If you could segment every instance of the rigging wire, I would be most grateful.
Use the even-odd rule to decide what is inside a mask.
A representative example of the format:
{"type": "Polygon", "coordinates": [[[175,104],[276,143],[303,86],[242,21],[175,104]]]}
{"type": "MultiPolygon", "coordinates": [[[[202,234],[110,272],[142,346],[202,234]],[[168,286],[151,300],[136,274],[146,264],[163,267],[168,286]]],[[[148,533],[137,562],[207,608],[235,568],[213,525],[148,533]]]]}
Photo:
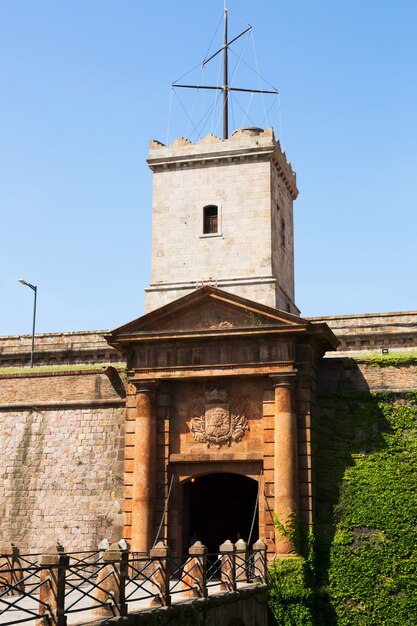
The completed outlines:
{"type": "MultiPolygon", "coordinates": [[[[251,37],[253,49],[256,64],[258,77],[259,81],[259,89],[262,90],[262,86],[260,77],[259,68],[256,52],[254,38],[253,36],[251,37]]],[[[264,94],[261,93],[262,105],[263,105],[264,113],[265,119],[266,117],[267,118],[265,106],[264,94]]],[[[249,34],[253,34],[251,30],[249,34]]],[[[268,126],[268,122],[267,119],[266,120],[268,126]]]]}
{"type": "Polygon", "coordinates": [[[248,100],[248,104],[246,108],[247,109],[243,111],[241,126],[242,127],[243,127],[245,123],[245,118],[249,118],[249,110],[252,102],[253,96],[255,94],[251,93],[249,96],[248,100]]]}
{"type": "Polygon", "coordinates": [[[280,136],[280,140],[282,147],[284,144],[284,139],[282,126],[281,107],[281,103],[280,96],[278,93],[278,116],[280,136]]]}
{"type": "Polygon", "coordinates": [[[215,98],[215,102],[213,108],[213,114],[212,121],[211,134],[214,134],[215,124],[215,118],[217,109],[217,105],[222,95],[222,92],[219,90],[215,98]]]}
{"type": "MultiPolygon", "coordinates": [[[[272,89],[278,92],[278,91],[275,86],[274,86],[266,79],[254,68],[252,66],[242,59],[241,62],[253,72],[256,74],[272,89]]],[[[238,56],[231,47],[230,49],[229,47],[229,52],[230,52],[236,56],[238,56]]]]}
{"type": "Polygon", "coordinates": [[[186,109],[178,95],[177,91],[175,90],[174,89],[174,93],[180,104],[186,116],[196,132],[197,132],[198,135],[198,131],[195,126],[186,109]]]}
{"type": "MultiPolygon", "coordinates": [[[[202,134],[202,132],[207,123],[210,116],[211,116],[211,112],[214,105],[213,103],[209,108],[200,119],[200,120],[197,124],[197,140],[201,138],[202,134]],[[198,129],[201,128],[201,130],[198,129]]],[[[190,140],[193,139],[193,134],[190,135],[190,140]]]]}
{"type": "Polygon", "coordinates": [[[203,60],[201,64],[199,65],[203,65],[206,59],[208,58],[211,47],[219,29],[221,22],[222,24],[223,18],[223,14],[222,14],[218,23],[217,27],[209,45],[203,60]]]}
{"type": "Polygon", "coordinates": [[[198,63],[198,64],[182,75],[173,82],[172,84],[175,88],[175,84],[191,73],[196,69],[201,67],[201,63],[198,63]]]}
{"type": "Polygon", "coordinates": [[[172,108],[172,94],[174,90],[171,84],[169,103],[168,122],[167,131],[166,145],[169,145],[170,128],[171,124],[172,108]]]}
{"type": "Polygon", "coordinates": [[[267,117],[271,111],[277,100],[277,96],[275,96],[272,103],[268,109],[265,116],[262,120],[261,125],[262,128],[263,126],[265,121],[266,125],[265,127],[268,127],[268,119],[267,117]]]}
{"type": "MultiPolygon", "coordinates": [[[[241,60],[244,51],[248,40],[248,37],[251,31],[249,31],[248,36],[244,39],[244,44],[241,48],[241,50],[237,61],[234,69],[231,76],[230,81],[230,86],[232,83],[234,78],[241,60]]],[[[235,56],[237,56],[236,53],[235,56]]]]}
{"type": "Polygon", "coordinates": [[[201,62],[196,65],[179,77],[174,81],[173,81],[172,85],[175,86],[175,83],[179,82],[181,80],[185,77],[192,73],[195,69],[199,68],[201,69],[202,64],[207,57],[210,49],[212,45],[213,41],[216,36],[222,20],[224,16],[221,16],[215,32],[210,43],[206,54],[204,58],[203,62],[201,62]]]}
{"type": "MultiPolygon", "coordinates": [[[[197,101],[199,94],[199,89],[197,86],[193,100],[192,107],[191,106],[190,116],[191,118],[194,117],[194,113],[196,106],[197,101]]],[[[190,132],[191,134],[191,130],[189,131],[187,128],[186,135],[190,132]]]]}
{"type": "Polygon", "coordinates": [[[248,113],[246,113],[242,106],[240,104],[238,100],[236,98],[236,103],[239,107],[243,113],[247,117],[250,122],[252,126],[256,126],[256,122],[250,117],[248,113]]]}
{"type": "MultiPolygon", "coordinates": [[[[220,61],[217,80],[217,93],[211,106],[202,116],[198,122],[194,123],[193,119],[198,101],[200,103],[198,107],[201,111],[201,94],[199,94],[199,89],[196,85],[196,93],[190,113],[179,96],[176,88],[175,90],[175,94],[187,118],[190,125],[190,133],[192,137],[195,133],[198,139],[208,121],[208,117],[212,112],[211,129],[211,133],[213,134],[218,123],[216,119],[218,112],[218,105],[219,99],[223,92],[220,88],[221,68],[221,63],[220,61]]],[[[246,62],[242,57],[247,45],[247,39],[246,37],[238,55],[233,49],[228,47],[228,49],[237,59],[229,80],[229,87],[233,83],[241,62],[257,75],[259,86],[259,91],[262,92],[262,85],[261,80],[279,94],[275,87],[260,74],[254,38],[252,38],[253,53],[256,66],[256,69],[246,62]]],[[[234,125],[235,111],[234,101],[252,125],[256,125],[249,115],[249,111],[251,107],[254,93],[252,92],[245,111],[240,104],[235,94],[229,93],[231,106],[232,125],[234,125]]],[[[264,96],[261,92],[262,100],[262,106],[264,115],[261,126],[265,121],[268,126],[268,117],[272,108],[275,103],[275,99],[271,106],[266,111],[264,96]]],[[[220,27],[223,15],[221,16],[209,45],[203,63],[204,64],[211,49],[220,27]]],[[[199,67],[203,70],[202,64],[198,64],[178,78],[172,85],[172,88],[176,87],[176,83],[199,67]]],[[[168,144],[170,131],[172,110],[172,89],[171,90],[169,112],[169,118],[167,134],[167,142],[168,144]]],[[[282,137],[281,111],[279,107],[279,118],[281,138],[282,137]]],[[[226,0],[224,0],[224,9],[226,10],[226,0]]],[[[252,34],[252,30],[249,30],[247,34],[252,34]]]]}
{"type": "MultiPolygon", "coordinates": [[[[230,86],[232,86],[233,81],[238,69],[240,62],[242,56],[246,46],[248,39],[246,36],[243,46],[241,46],[241,50],[239,56],[237,60],[229,81],[230,86]]],[[[234,121],[234,111],[233,104],[235,99],[237,103],[237,97],[231,93],[228,95],[231,96],[230,99],[231,108],[232,126],[236,128],[234,121]]]]}
{"type": "MultiPolygon", "coordinates": [[[[211,132],[213,135],[215,123],[215,118],[217,109],[217,105],[219,98],[222,94],[223,93],[219,90],[215,98],[215,106],[214,106],[212,122],[211,132]]],[[[218,65],[219,67],[217,81],[216,87],[219,88],[220,80],[222,65],[221,59],[219,57],[219,61],[218,65]]]]}
{"type": "MultiPolygon", "coordinates": [[[[192,123],[194,128],[193,132],[190,136],[190,141],[193,137],[193,136],[195,132],[197,137],[200,137],[200,128],[203,129],[211,115],[214,105],[214,103],[212,103],[196,124],[192,123]]],[[[188,114],[178,95],[177,96],[182,106],[182,107],[188,117],[188,114]]],[[[219,95],[218,98],[221,94],[221,91],[219,95]]]]}

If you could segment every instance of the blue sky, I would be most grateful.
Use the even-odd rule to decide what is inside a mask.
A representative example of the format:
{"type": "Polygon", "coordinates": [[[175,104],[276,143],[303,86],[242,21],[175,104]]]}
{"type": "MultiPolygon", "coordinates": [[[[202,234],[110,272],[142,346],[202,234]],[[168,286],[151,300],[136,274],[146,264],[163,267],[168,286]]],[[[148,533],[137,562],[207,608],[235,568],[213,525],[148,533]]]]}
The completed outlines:
{"type": "MultiPolygon", "coordinates": [[[[20,276],[39,286],[37,332],[111,329],[143,313],[143,288],[149,284],[151,246],[151,176],[145,161],[150,138],[162,140],[195,133],[176,96],[171,97],[170,83],[203,60],[220,19],[224,2],[109,0],[0,0],[0,335],[31,332],[32,292],[18,283],[20,276]]],[[[268,1],[228,0],[231,37],[251,23],[254,29],[252,37],[238,42],[231,57],[231,72],[240,56],[280,90],[279,101],[247,99],[234,103],[232,125],[265,124],[264,113],[273,104],[266,123],[273,125],[297,174],[300,194],[295,204],[296,302],[305,316],[416,309],[417,107],[417,3],[411,0],[317,0],[268,1]]],[[[189,94],[178,94],[195,123],[210,104],[207,93],[189,94]]],[[[258,88],[258,80],[245,64],[238,64],[234,84],[258,88]]],[[[202,74],[198,67],[186,80],[217,81],[217,60],[202,74]]],[[[220,29],[211,50],[220,42],[220,29]]],[[[221,132],[215,120],[214,132],[221,132]]]]}

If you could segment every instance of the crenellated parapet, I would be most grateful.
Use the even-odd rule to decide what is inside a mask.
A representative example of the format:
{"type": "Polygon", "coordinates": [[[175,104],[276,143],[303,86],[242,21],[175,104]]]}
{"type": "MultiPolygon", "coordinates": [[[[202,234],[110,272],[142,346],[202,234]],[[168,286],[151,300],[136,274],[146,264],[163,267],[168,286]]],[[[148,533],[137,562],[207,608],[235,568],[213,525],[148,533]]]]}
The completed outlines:
{"type": "Polygon", "coordinates": [[[196,142],[192,142],[182,136],[177,138],[169,144],[165,145],[157,140],[151,140],[149,144],[149,154],[148,163],[153,173],[162,169],[200,167],[220,162],[237,163],[247,160],[271,159],[293,200],[297,197],[296,174],[292,169],[291,163],[287,159],[279,141],[275,136],[272,127],[264,130],[257,128],[243,128],[235,131],[229,139],[223,140],[210,133],[205,137],[196,142]]]}

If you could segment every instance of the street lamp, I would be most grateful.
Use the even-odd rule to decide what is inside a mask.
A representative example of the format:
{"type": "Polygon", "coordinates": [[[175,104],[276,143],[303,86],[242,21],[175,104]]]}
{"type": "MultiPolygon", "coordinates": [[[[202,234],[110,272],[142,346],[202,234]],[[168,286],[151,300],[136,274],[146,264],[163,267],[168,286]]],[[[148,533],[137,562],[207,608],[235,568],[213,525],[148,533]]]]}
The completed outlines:
{"type": "Polygon", "coordinates": [[[34,355],[34,347],[35,331],[36,309],[37,290],[37,286],[35,286],[29,283],[25,280],[23,279],[19,279],[19,282],[24,285],[27,286],[33,290],[34,294],[34,301],[33,318],[32,341],[30,367],[33,367],[34,355]]]}

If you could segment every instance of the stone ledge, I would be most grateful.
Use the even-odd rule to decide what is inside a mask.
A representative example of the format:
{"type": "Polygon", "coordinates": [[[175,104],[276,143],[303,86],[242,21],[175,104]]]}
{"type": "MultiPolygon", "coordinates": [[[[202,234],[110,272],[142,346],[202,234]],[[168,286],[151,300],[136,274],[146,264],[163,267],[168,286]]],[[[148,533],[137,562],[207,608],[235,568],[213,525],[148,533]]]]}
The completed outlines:
{"type": "MultiPolygon", "coordinates": [[[[25,378],[23,379],[32,378],[66,376],[94,375],[101,374],[106,374],[107,365],[102,365],[97,367],[73,369],[68,365],[68,369],[64,369],[45,371],[32,371],[31,368],[27,367],[27,371],[22,372],[8,373],[6,371],[2,372],[1,369],[7,370],[6,367],[0,369],[0,379],[25,378]]],[[[110,364],[111,367],[115,367],[115,364],[110,364]]],[[[9,368],[13,370],[13,366],[9,368]]],[[[124,364],[120,364],[124,367],[124,364]]]]}
{"type": "Polygon", "coordinates": [[[248,461],[263,461],[264,457],[263,453],[248,453],[244,455],[227,452],[219,453],[214,453],[206,452],[208,453],[190,454],[170,454],[169,458],[169,462],[176,463],[183,463],[198,462],[198,463],[210,461],[210,462],[217,461],[247,462],[248,461]]]}
{"type": "MultiPolygon", "coordinates": [[[[168,607],[157,607],[144,609],[140,611],[130,613],[126,616],[92,621],[77,622],[77,626],[122,626],[139,626],[143,625],[150,626],[156,624],[167,624],[179,618],[184,617],[184,621],[179,622],[185,626],[189,624],[206,623],[205,621],[195,621],[199,613],[205,616],[210,608],[225,606],[239,602],[246,602],[252,598],[262,607],[260,611],[265,611],[264,621],[259,620],[258,624],[267,624],[266,610],[268,585],[257,583],[236,590],[210,595],[206,598],[199,598],[188,600],[184,600],[179,603],[175,603],[168,607]]],[[[233,616],[229,616],[227,622],[231,621],[233,616]]]]}
{"type": "Polygon", "coordinates": [[[0,403],[0,411],[17,410],[22,410],[60,408],[74,408],[85,407],[87,408],[102,407],[110,408],[114,406],[118,407],[125,406],[125,398],[111,398],[109,399],[73,400],[41,401],[27,402],[5,403],[0,403]]]}

